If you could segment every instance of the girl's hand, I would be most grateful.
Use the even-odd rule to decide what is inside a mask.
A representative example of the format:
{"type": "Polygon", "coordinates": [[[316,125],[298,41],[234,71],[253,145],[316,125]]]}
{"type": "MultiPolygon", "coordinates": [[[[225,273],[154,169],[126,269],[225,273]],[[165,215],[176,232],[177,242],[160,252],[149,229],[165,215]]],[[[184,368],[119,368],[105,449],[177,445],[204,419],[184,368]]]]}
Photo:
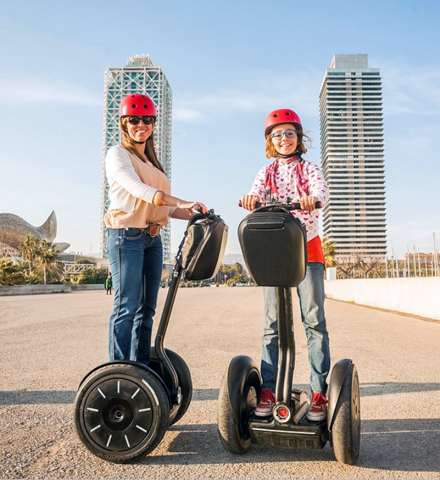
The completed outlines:
{"type": "Polygon", "coordinates": [[[255,208],[256,203],[259,202],[259,198],[257,196],[253,195],[244,195],[241,197],[241,201],[242,207],[246,209],[246,210],[253,211],[255,208]]]}
{"type": "Polygon", "coordinates": [[[300,201],[301,209],[307,211],[311,212],[311,211],[315,210],[315,204],[318,200],[318,198],[314,196],[303,196],[300,201]]]}

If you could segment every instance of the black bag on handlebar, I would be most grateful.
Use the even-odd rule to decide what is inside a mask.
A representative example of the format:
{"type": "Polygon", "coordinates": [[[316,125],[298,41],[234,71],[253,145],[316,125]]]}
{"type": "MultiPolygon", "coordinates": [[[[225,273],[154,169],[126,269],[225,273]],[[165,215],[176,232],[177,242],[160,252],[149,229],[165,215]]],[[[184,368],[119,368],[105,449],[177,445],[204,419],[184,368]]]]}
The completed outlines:
{"type": "Polygon", "coordinates": [[[279,208],[262,207],[259,211],[255,211],[244,218],[239,225],[238,234],[245,262],[249,272],[257,285],[263,286],[296,287],[305,277],[307,262],[307,240],[305,228],[297,218],[293,217],[290,213],[279,208]]]}
{"type": "Polygon", "coordinates": [[[208,217],[201,215],[198,219],[188,227],[184,244],[182,248],[180,261],[182,266],[186,271],[186,280],[205,280],[214,277],[217,273],[221,264],[226,246],[228,227],[219,215],[209,215],[208,217]]]}

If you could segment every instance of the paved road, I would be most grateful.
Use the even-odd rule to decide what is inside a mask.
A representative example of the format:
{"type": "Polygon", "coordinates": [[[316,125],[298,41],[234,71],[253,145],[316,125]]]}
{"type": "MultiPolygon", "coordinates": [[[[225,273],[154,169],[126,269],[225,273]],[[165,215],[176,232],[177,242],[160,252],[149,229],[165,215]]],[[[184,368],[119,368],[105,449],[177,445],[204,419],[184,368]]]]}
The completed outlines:
{"type": "MultiPolygon", "coordinates": [[[[1,372],[0,384],[0,478],[144,478],[191,479],[214,478],[260,479],[299,478],[440,478],[440,324],[357,306],[331,301],[326,304],[333,362],[344,357],[352,358],[360,373],[362,404],[362,428],[361,455],[357,467],[337,464],[328,445],[321,451],[306,451],[255,446],[244,456],[233,456],[222,449],[216,430],[216,405],[221,377],[231,358],[238,353],[248,354],[259,361],[262,324],[262,294],[258,288],[199,288],[179,290],[166,344],[185,358],[192,372],[194,397],[187,414],[165,434],[163,441],[153,453],[132,465],[115,465],[99,460],[84,447],[75,434],[72,421],[72,404],[79,381],[90,369],[107,360],[107,321],[113,300],[101,291],[0,298],[1,372]]],[[[304,331],[296,319],[297,365],[294,382],[304,388],[308,381],[307,352],[304,331]]],[[[161,290],[159,312],[167,291],[161,290]]]]}

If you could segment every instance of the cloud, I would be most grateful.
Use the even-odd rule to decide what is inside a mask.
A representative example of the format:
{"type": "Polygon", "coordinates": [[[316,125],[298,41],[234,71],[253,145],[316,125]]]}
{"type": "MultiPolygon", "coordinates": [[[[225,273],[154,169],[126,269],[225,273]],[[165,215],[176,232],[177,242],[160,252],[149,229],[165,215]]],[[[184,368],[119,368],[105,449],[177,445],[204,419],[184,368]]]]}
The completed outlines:
{"type": "Polygon", "coordinates": [[[398,115],[406,113],[426,115],[438,115],[440,104],[440,70],[424,69],[420,67],[416,68],[405,65],[398,66],[385,64],[381,69],[383,82],[384,104],[384,115],[398,115]]]}
{"type": "Polygon", "coordinates": [[[57,82],[50,79],[34,79],[30,77],[18,77],[2,75],[0,78],[0,103],[4,105],[41,104],[74,105],[92,107],[103,107],[103,98],[101,94],[97,95],[88,91],[82,86],[66,82],[57,82]]]}
{"type": "Polygon", "coordinates": [[[272,72],[254,73],[238,80],[234,78],[230,80],[229,85],[222,84],[217,90],[209,94],[202,95],[198,92],[185,92],[186,103],[182,103],[176,98],[173,116],[175,120],[190,122],[204,119],[223,112],[257,112],[266,113],[272,110],[286,105],[292,106],[304,116],[317,116],[319,111],[318,102],[319,91],[324,72],[310,71],[305,71],[300,73],[280,75],[274,78],[272,72]]]}

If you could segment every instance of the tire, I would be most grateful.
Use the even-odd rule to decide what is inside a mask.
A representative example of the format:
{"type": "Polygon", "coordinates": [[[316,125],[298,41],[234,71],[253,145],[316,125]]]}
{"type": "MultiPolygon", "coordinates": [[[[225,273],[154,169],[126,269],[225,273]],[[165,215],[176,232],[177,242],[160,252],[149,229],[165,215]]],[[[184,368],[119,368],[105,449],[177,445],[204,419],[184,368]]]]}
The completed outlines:
{"type": "Polygon", "coordinates": [[[359,379],[357,370],[354,364],[351,364],[348,370],[344,381],[341,390],[337,405],[334,414],[334,419],[331,434],[333,448],[336,460],[342,463],[351,465],[357,462],[360,450],[360,425],[361,421],[360,412],[360,402],[359,379]]]}
{"type": "Polygon", "coordinates": [[[222,444],[225,449],[231,453],[236,454],[243,454],[249,451],[251,447],[251,441],[249,429],[249,423],[250,417],[257,405],[257,398],[261,388],[260,379],[258,371],[251,370],[243,373],[246,375],[239,401],[236,405],[232,406],[231,401],[231,393],[229,387],[229,368],[224,375],[221,384],[219,394],[217,421],[218,432],[222,444]],[[239,418],[240,422],[238,424],[235,418],[239,418]],[[233,409],[237,410],[234,413],[233,409]]]}
{"type": "Polygon", "coordinates": [[[140,456],[150,453],[161,441],[168,425],[169,401],[165,388],[153,371],[131,364],[118,363],[99,368],[90,373],[81,384],[76,396],[74,404],[74,423],[79,437],[86,447],[95,455],[105,460],[116,463],[126,463],[140,456]]]}
{"type": "MultiPolygon", "coordinates": [[[[191,402],[192,396],[192,383],[191,374],[188,366],[181,356],[171,350],[165,349],[166,353],[174,368],[177,374],[182,397],[181,401],[179,405],[171,406],[171,409],[169,413],[169,424],[170,426],[178,422],[185,414],[191,402]]],[[[154,349],[152,347],[151,354],[150,367],[161,376],[161,369],[154,349]]],[[[163,378],[163,379],[169,390],[171,390],[171,379],[163,378]]]]}

